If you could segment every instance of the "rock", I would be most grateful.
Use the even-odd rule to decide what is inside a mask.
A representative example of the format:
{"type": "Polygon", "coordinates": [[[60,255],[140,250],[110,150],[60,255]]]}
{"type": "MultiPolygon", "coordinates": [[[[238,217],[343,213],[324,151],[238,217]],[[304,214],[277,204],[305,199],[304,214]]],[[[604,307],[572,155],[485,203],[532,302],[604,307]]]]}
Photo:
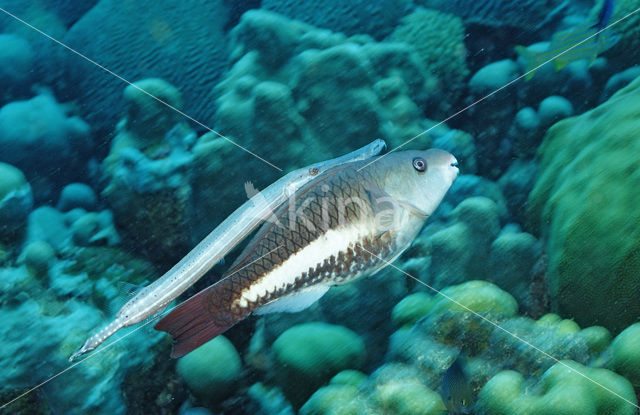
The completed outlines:
{"type": "Polygon", "coordinates": [[[49,271],[49,270],[56,258],[55,251],[47,242],[41,241],[34,241],[27,245],[22,252],[19,259],[19,262],[23,262],[32,273],[38,277],[46,277],[49,271]]]}
{"type": "Polygon", "coordinates": [[[548,258],[547,278],[553,306],[561,315],[575,318],[580,325],[602,325],[616,333],[636,321],[640,315],[640,305],[634,294],[640,287],[637,276],[640,271],[640,251],[638,245],[640,230],[636,225],[640,220],[640,194],[636,191],[640,183],[640,161],[635,155],[640,152],[640,141],[634,139],[635,133],[640,126],[636,114],[639,109],[640,80],[638,78],[603,104],[579,116],[562,120],[550,128],[540,149],[540,167],[538,179],[528,199],[531,229],[540,233],[545,241],[548,258]]]}
{"type": "Polygon", "coordinates": [[[181,378],[186,382],[190,390],[200,399],[211,404],[220,402],[234,391],[234,387],[239,378],[241,369],[241,360],[233,344],[225,337],[220,335],[181,358],[176,365],[176,369],[181,378]]]}
{"type": "Polygon", "coordinates": [[[63,188],[57,205],[57,209],[63,212],[69,211],[75,208],[81,208],[88,211],[92,211],[96,208],[97,198],[95,191],[89,186],[83,183],[71,183],[63,188]]]}
{"type": "Polygon", "coordinates": [[[500,414],[527,413],[532,415],[553,414],[576,414],[593,415],[608,413],[619,415],[634,414],[636,410],[634,406],[637,402],[632,386],[622,377],[605,369],[589,368],[572,361],[566,360],[557,363],[545,372],[540,381],[540,392],[536,393],[525,387],[525,380],[522,375],[514,371],[503,371],[494,376],[480,391],[476,408],[478,414],[500,414]],[[615,395],[611,391],[622,396],[625,400],[615,395]],[[579,374],[584,374],[588,379],[579,374]]]}
{"type": "Polygon", "coordinates": [[[33,195],[29,184],[21,171],[12,165],[0,162],[0,239],[15,239],[17,232],[23,228],[28,215],[33,207],[33,195]]]}
{"type": "Polygon", "coordinates": [[[473,94],[480,96],[488,94],[503,86],[517,77],[520,73],[519,67],[514,61],[507,59],[495,62],[494,62],[480,69],[473,75],[469,81],[469,87],[473,94]]]}
{"type": "Polygon", "coordinates": [[[429,313],[433,304],[432,297],[425,293],[421,292],[417,292],[409,295],[402,299],[392,310],[392,320],[397,327],[407,326],[411,326],[417,322],[421,318],[429,313]]]}
{"type": "Polygon", "coordinates": [[[541,102],[538,108],[538,116],[539,116],[541,125],[545,128],[564,118],[571,116],[574,112],[573,106],[570,101],[563,97],[559,96],[549,96],[541,102]]]}
{"type": "Polygon", "coordinates": [[[640,323],[635,323],[628,327],[615,337],[611,346],[612,359],[610,365],[613,370],[628,379],[636,387],[640,385],[640,323]]]}
{"type": "Polygon", "coordinates": [[[363,341],[353,332],[345,327],[318,322],[311,322],[297,325],[289,329],[279,336],[272,346],[272,351],[275,361],[276,376],[285,394],[294,405],[300,405],[321,385],[339,372],[346,369],[358,369],[363,365],[365,358],[365,346],[363,341]]]}
{"type": "Polygon", "coordinates": [[[28,100],[12,102],[0,108],[0,146],[3,150],[0,154],[0,160],[11,164],[23,170],[34,187],[36,199],[45,200],[51,197],[55,187],[61,183],[67,183],[79,175],[83,168],[90,146],[88,125],[78,117],[67,115],[65,107],[58,103],[51,95],[42,94],[28,100]]]}
{"type": "Polygon", "coordinates": [[[13,95],[25,95],[34,80],[33,71],[34,71],[35,55],[33,50],[28,41],[17,35],[9,33],[0,34],[0,88],[3,92],[3,96],[0,99],[0,103],[4,103],[7,98],[13,95]]]}
{"type": "Polygon", "coordinates": [[[540,258],[542,253],[541,246],[533,235],[523,232],[502,232],[492,243],[489,257],[490,275],[490,281],[494,282],[499,287],[513,295],[520,304],[524,307],[531,302],[531,286],[534,275],[534,266],[540,258]]]}

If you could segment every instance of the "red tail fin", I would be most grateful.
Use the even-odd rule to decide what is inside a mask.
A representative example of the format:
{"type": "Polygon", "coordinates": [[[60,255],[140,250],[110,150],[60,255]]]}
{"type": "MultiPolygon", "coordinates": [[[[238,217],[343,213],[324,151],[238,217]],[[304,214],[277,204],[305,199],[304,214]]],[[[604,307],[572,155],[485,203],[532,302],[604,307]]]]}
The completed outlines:
{"type": "Polygon", "coordinates": [[[224,284],[217,283],[203,290],[180,305],[163,318],[153,327],[157,330],[165,331],[173,336],[174,342],[171,358],[177,358],[181,357],[222,333],[247,316],[231,314],[223,305],[228,304],[224,284]]]}

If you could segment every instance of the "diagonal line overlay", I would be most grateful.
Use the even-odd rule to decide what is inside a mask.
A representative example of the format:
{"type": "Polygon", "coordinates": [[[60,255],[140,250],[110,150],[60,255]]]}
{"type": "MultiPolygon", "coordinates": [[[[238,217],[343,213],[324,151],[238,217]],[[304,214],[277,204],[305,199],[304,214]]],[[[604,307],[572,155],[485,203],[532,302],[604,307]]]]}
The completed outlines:
{"type": "Polygon", "coordinates": [[[542,354],[552,360],[584,378],[603,389],[607,391],[640,410],[640,406],[624,397],[618,393],[600,383],[583,373],[575,369],[543,350],[514,333],[508,330],[477,312],[462,304],[454,299],[422,281],[416,277],[403,270],[397,266],[366,249],[363,246],[362,249],[386,264],[419,283],[441,296],[488,323],[512,337],[542,354]]]}
{"type": "Polygon", "coordinates": [[[638,8],[577,43],[519,76],[493,91],[463,108],[422,132],[418,134],[392,149],[388,152],[380,156],[376,157],[371,161],[358,169],[359,171],[380,160],[389,154],[401,148],[439,126],[454,118],[513,84],[536,70],[577,47],[608,29],[638,12],[640,8],[638,8]]]}
{"type": "MultiPolygon", "coordinates": [[[[0,410],[2,410],[18,400],[43,386],[63,374],[85,361],[99,354],[133,334],[161,317],[166,315],[184,303],[184,300],[183,302],[158,314],[142,324],[138,327],[115,340],[105,345],[87,356],[76,362],[52,376],[0,406],[0,410]]],[[[218,282],[225,280],[248,266],[260,260],[275,251],[283,247],[284,246],[280,245],[241,267],[232,273],[219,280],[218,282]]]]}
{"type": "Polygon", "coordinates": [[[0,11],[25,25],[66,49],[111,75],[131,86],[169,108],[179,114],[223,139],[260,160],[266,164],[279,171],[283,171],[283,169],[268,161],[250,150],[204,124],[163,100],[107,68],[83,54],[60,41],[4,9],[0,6],[0,11]]]}

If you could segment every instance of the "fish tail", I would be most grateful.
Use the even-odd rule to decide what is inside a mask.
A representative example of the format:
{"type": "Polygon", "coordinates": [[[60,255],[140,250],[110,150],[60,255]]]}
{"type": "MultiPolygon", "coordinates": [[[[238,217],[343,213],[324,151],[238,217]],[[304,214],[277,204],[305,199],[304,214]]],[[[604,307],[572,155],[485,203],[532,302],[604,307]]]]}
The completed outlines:
{"type": "Polygon", "coordinates": [[[538,58],[537,54],[531,51],[527,48],[523,46],[516,46],[515,51],[523,58],[525,65],[525,73],[528,73],[525,77],[526,81],[530,80],[535,75],[535,69],[538,64],[538,58]]]}
{"type": "Polygon", "coordinates": [[[171,357],[178,358],[183,356],[224,332],[249,314],[237,315],[231,314],[228,310],[221,307],[224,301],[211,301],[212,298],[225,299],[227,291],[223,284],[217,283],[203,290],[174,309],[153,327],[157,330],[164,331],[172,335],[174,342],[171,357]]]}

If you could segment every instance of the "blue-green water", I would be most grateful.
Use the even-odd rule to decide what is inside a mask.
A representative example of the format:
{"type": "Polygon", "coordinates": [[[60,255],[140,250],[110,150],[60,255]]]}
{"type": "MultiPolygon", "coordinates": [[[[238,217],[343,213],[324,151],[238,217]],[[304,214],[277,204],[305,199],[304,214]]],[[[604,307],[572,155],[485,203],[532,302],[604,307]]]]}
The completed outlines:
{"type": "MultiPolygon", "coordinates": [[[[640,379],[640,192],[639,1],[487,1],[381,0],[372,2],[97,0],[83,2],[0,0],[0,414],[443,414],[636,414],[640,379]],[[159,315],[119,331],[96,350],[71,364],[67,359],[92,334],[110,322],[135,289],[159,278],[250,196],[292,170],[353,151],[378,138],[386,140],[387,152],[434,147],[451,152],[459,161],[460,175],[411,246],[392,265],[373,275],[333,288],[303,312],[253,315],[181,359],[171,359],[172,337],[152,328],[159,315]]],[[[219,280],[242,250],[235,249],[167,309],[219,280]]]]}

